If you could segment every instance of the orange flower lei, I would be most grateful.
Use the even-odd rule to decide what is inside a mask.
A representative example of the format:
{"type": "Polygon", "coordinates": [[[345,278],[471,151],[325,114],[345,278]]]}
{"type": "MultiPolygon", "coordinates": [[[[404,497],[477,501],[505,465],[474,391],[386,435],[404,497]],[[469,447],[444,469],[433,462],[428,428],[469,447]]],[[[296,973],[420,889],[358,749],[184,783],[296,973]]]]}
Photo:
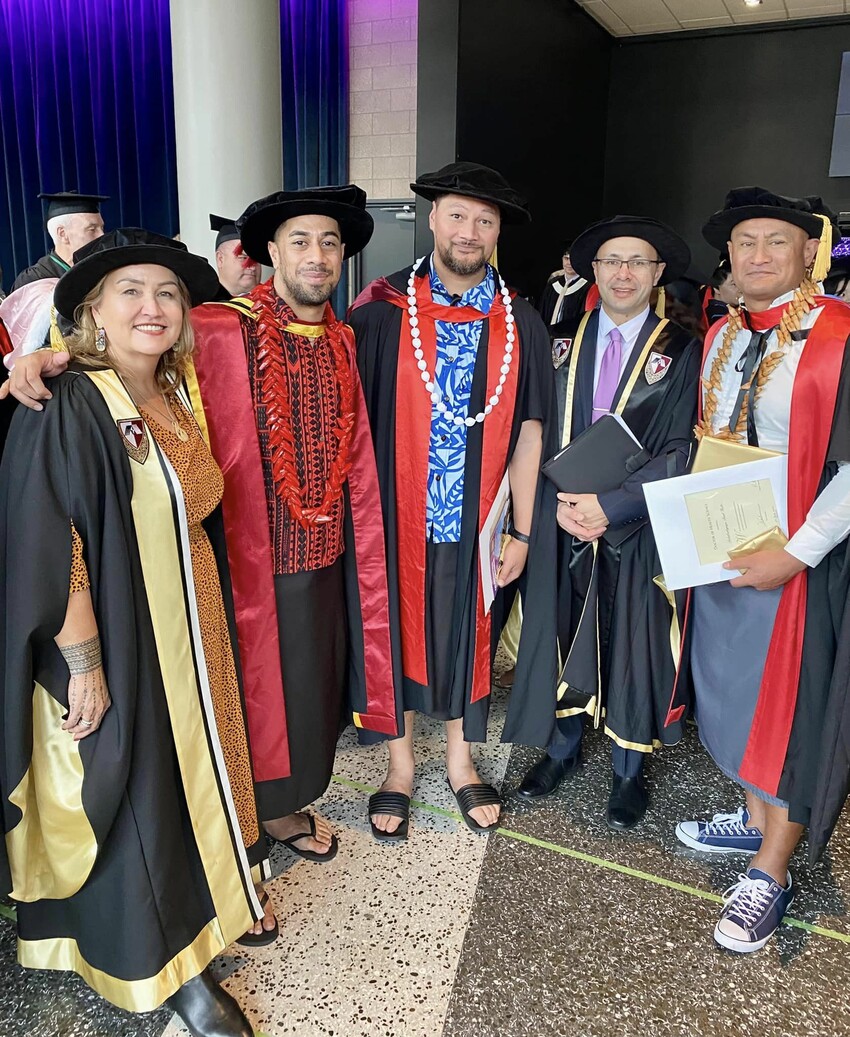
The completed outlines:
{"type": "Polygon", "coordinates": [[[281,347],[280,333],[286,329],[275,314],[276,295],[272,280],[257,287],[251,294],[254,301],[253,314],[257,319],[258,349],[258,374],[266,413],[272,472],[281,501],[287,506],[290,514],[304,529],[330,521],[330,510],[340,498],[351,465],[350,448],[354,423],[354,379],[347,349],[341,334],[341,322],[327,324],[326,329],[332,352],[334,371],[339,389],[339,411],[333,432],[337,442],[337,452],[331,466],[322,501],[316,506],[309,506],[304,499],[304,489],[299,482],[296,461],[296,450],[292,427],[285,354],[281,347]]]}

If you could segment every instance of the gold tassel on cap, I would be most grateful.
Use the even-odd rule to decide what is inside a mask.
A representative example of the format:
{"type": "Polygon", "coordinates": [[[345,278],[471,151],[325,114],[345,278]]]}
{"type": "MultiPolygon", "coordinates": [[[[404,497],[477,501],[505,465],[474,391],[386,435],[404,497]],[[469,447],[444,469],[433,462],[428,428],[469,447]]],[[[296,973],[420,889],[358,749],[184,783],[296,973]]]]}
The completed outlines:
{"type": "Polygon", "coordinates": [[[67,352],[67,347],[58,326],[55,306],[51,306],[51,311],[50,330],[49,337],[50,347],[53,352],[67,352]]]}
{"type": "Polygon", "coordinates": [[[816,283],[823,281],[828,274],[831,266],[833,230],[831,222],[827,216],[817,213],[816,215],[824,222],[815,259],[813,264],[811,278],[816,283]]]}
{"type": "Polygon", "coordinates": [[[663,286],[659,286],[657,290],[657,298],[655,308],[655,312],[658,317],[662,319],[665,317],[666,305],[666,293],[663,286]]]}

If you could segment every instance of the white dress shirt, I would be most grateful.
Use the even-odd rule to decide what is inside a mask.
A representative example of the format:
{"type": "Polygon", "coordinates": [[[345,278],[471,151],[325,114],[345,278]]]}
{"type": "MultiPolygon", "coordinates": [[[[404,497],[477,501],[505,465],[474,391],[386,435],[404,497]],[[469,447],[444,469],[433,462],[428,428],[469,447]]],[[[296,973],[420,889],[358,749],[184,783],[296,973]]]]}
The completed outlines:
{"type": "MultiPolygon", "coordinates": [[[[808,566],[815,566],[836,546],[850,534],[850,464],[842,463],[835,477],[815,500],[804,523],[789,541],[786,550],[808,566]]],[[[787,454],[792,390],[800,359],[808,341],[792,341],[784,359],[775,369],[765,386],[754,412],[759,445],[766,449],[787,454]]],[[[745,327],[736,337],[718,396],[718,407],[713,423],[713,431],[718,430],[728,424],[740,389],[741,375],[734,369],[745,353],[750,340],[750,333],[745,327]]],[[[712,364],[722,344],[722,331],[716,334],[703,370],[704,377],[708,378],[712,364]]],[[[818,307],[805,314],[801,322],[801,329],[811,329],[823,309],[818,307]]],[[[769,354],[778,346],[775,330],[768,340],[765,356],[769,354]]],[[[791,292],[776,299],[771,305],[778,306],[790,300],[795,293],[791,292]]]]}

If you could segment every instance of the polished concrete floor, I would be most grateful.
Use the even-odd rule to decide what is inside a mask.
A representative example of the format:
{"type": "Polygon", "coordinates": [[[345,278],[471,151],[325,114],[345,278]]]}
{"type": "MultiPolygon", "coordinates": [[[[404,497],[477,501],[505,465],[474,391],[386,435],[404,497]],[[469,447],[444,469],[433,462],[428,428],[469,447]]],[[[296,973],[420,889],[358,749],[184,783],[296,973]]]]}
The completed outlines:
{"type": "MultiPolygon", "coordinates": [[[[679,846],[673,832],[676,820],[737,808],[737,789],[713,769],[691,730],[684,744],[655,757],[648,770],[652,806],[644,823],[630,835],[613,835],[603,823],[609,780],[609,749],[600,735],[586,737],[586,764],[557,795],[536,804],[521,803],[511,793],[536,752],[496,743],[505,700],[495,699],[489,744],[479,750],[481,774],[505,789],[509,805],[502,830],[486,839],[462,826],[446,783],[440,725],[420,720],[417,730],[418,780],[409,843],[390,847],[372,841],[365,811],[366,795],[381,782],[384,750],[359,748],[350,731],[341,743],[335,780],[320,806],[340,834],[340,853],[327,865],[310,864],[276,847],[270,890],[281,920],[281,937],[269,948],[227,954],[215,963],[217,973],[245,1007],[258,1033],[274,1037],[609,1037],[787,1037],[850,1037],[850,827],[843,820],[825,861],[812,870],[801,855],[793,868],[799,891],[789,921],[765,951],[745,959],[716,949],[711,938],[721,893],[738,877],[739,858],[703,859],[679,846]]],[[[186,1032],[164,1011],[137,1017],[109,1007],[72,976],[23,971],[14,962],[14,924],[7,907],[0,909],[0,1037],[175,1037],[186,1032]]]]}

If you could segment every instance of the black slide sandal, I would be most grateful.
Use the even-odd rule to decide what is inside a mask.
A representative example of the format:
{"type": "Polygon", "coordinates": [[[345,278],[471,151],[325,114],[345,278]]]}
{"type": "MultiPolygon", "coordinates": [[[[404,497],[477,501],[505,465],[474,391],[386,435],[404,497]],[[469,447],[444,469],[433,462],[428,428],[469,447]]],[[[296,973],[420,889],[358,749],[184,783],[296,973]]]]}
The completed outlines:
{"type": "Polygon", "coordinates": [[[479,825],[470,815],[471,810],[481,806],[494,805],[503,806],[503,800],[494,787],[485,783],[465,785],[456,792],[452,788],[451,783],[447,778],[447,783],[454,795],[459,809],[467,826],[474,832],[478,834],[484,834],[494,831],[500,826],[501,816],[492,825],[486,826],[479,825]]]}
{"type": "Polygon", "coordinates": [[[386,842],[401,842],[406,841],[408,835],[409,823],[410,797],[403,793],[390,791],[376,793],[369,797],[368,814],[373,836],[377,841],[386,842]],[[372,815],[386,815],[403,819],[398,827],[392,832],[386,832],[378,829],[372,821],[372,815]]]}

